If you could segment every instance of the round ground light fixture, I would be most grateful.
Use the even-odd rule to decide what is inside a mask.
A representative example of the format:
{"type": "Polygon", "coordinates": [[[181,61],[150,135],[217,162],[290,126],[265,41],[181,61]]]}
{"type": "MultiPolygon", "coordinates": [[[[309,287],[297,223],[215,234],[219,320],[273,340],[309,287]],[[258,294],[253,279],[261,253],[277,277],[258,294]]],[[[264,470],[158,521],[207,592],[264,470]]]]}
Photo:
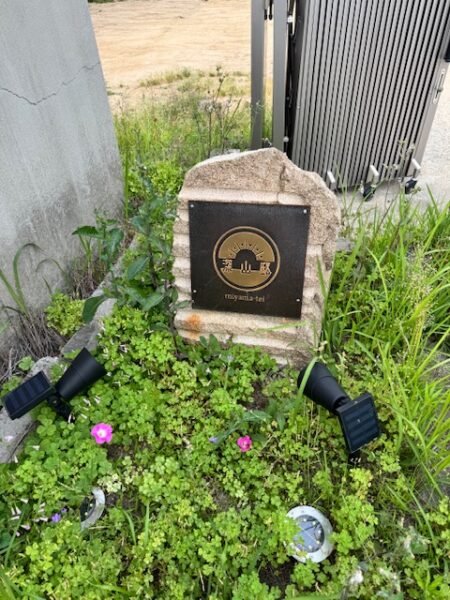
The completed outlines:
{"type": "Polygon", "coordinates": [[[80,507],[80,511],[81,529],[83,530],[88,528],[98,521],[104,512],[106,499],[103,491],[99,488],[93,488],[92,491],[91,496],[84,499],[80,507]]]}
{"type": "Polygon", "coordinates": [[[291,555],[298,561],[304,563],[308,560],[318,563],[326,559],[331,553],[333,549],[333,545],[331,541],[332,527],[330,521],[318,510],[309,506],[297,506],[289,511],[287,516],[295,521],[299,530],[295,535],[293,541],[289,546],[291,555]]]}

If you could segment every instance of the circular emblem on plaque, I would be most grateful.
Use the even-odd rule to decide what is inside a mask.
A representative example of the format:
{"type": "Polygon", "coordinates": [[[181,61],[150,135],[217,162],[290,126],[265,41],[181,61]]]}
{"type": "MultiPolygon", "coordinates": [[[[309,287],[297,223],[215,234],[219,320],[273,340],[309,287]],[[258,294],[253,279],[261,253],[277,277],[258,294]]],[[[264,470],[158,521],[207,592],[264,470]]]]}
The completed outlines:
{"type": "Polygon", "coordinates": [[[278,248],[274,241],[268,234],[261,230],[250,226],[241,226],[229,230],[222,235],[214,246],[213,259],[215,270],[224,283],[233,288],[242,291],[258,291],[269,285],[277,277],[280,266],[280,256],[278,248]]]}

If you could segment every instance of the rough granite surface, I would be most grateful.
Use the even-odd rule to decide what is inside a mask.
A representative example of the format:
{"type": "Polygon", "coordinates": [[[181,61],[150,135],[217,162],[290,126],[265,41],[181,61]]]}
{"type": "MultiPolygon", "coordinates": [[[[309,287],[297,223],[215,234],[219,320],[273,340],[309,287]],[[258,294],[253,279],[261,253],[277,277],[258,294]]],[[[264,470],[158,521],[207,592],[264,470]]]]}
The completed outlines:
{"type": "Polygon", "coordinates": [[[198,340],[200,336],[213,334],[221,341],[232,340],[265,349],[280,362],[300,366],[307,363],[320,334],[323,306],[323,297],[320,272],[327,286],[329,281],[340,223],[340,211],[337,199],[317,174],[301,170],[290,161],[285,154],[273,148],[215,157],[198,164],[187,173],[179,199],[173,246],[175,283],[181,300],[191,301],[189,221],[188,201],[240,202],[277,205],[308,205],[311,211],[306,260],[301,314],[298,319],[186,308],[177,312],[175,323],[180,334],[187,340],[198,340]]]}

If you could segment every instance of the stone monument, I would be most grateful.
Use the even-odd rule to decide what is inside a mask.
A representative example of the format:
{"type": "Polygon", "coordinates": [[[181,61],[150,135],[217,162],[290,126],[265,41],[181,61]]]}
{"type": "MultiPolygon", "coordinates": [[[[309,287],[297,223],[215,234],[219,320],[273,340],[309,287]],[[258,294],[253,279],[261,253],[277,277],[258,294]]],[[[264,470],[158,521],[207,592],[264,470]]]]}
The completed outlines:
{"type": "Polygon", "coordinates": [[[194,341],[213,334],[221,341],[229,340],[260,348],[274,356],[278,362],[300,366],[309,360],[320,334],[324,300],[322,286],[328,286],[334,255],[340,219],[338,200],[317,174],[303,171],[297,167],[279,150],[272,148],[215,157],[198,164],[187,173],[180,195],[174,234],[174,277],[180,300],[188,300],[191,307],[178,310],[174,324],[183,338],[194,341]]]}

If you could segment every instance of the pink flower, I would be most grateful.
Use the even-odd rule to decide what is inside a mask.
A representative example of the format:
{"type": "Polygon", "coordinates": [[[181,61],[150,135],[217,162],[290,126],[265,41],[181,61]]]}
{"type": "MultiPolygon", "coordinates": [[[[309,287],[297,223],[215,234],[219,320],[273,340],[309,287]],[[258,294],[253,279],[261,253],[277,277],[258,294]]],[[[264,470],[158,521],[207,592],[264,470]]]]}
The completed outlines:
{"type": "Polygon", "coordinates": [[[94,426],[91,430],[91,435],[94,437],[97,444],[102,444],[106,442],[109,443],[112,438],[112,426],[108,424],[100,423],[94,426]]]}
{"type": "Polygon", "coordinates": [[[237,444],[242,452],[246,452],[250,450],[252,446],[252,440],[249,436],[245,436],[237,439],[237,444]]]}

